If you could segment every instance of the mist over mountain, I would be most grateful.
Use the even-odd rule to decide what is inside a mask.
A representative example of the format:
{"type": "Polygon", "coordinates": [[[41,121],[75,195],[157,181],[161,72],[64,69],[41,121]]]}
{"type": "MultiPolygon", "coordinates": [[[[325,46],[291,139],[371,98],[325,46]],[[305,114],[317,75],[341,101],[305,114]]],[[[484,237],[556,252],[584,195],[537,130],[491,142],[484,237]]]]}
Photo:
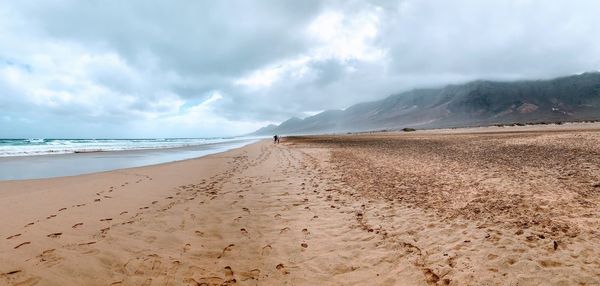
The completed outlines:
{"type": "Polygon", "coordinates": [[[393,95],[381,100],[356,104],[344,110],[330,110],[302,119],[294,117],[278,125],[271,125],[255,131],[252,135],[285,134],[302,134],[377,130],[383,129],[456,127],[533,122],[547,122],[600,119],[600,72],[591,72],[548,80],[531,80],[504,82],[482,80],[456,85],[449,85],[442,88],[417,89],[393,95]]]}

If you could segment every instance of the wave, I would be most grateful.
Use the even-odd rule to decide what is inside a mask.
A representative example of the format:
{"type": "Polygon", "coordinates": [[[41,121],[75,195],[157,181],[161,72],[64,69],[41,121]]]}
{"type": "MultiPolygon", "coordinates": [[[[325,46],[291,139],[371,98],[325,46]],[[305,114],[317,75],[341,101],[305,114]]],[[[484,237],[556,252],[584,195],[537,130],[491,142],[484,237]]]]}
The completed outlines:
{"type": "Polygon", "coordinates": [[[30,156],[55,154],[81,153],[115,151],[138,150],[159,149],[185,147],[227,142],[242,139],[240,138],[167,138],[145,139],[49,139],[0,139],[0,157],[25,156],[30,156]]]}
{"type": "Polygon", "coordinates": [[[27,139],[28,142],[31,143],[35,144],[38,143],[44,143],[45,141],[45,139],[27,139]]]}

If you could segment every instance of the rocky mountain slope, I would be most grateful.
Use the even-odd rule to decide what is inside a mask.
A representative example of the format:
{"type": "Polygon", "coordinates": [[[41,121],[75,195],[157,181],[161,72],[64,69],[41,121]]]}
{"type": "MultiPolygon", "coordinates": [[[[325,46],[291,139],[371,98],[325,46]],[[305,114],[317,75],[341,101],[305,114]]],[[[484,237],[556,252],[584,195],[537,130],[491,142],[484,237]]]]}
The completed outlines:
{"type": "Polygon", "coordinates": [[[255,131],[252,135],[289,134],[305,134],[394,129],[400,129],[405,127],[424,128],[458,127],[533,122],[548,122],[586,120],[600,120],[600,73],[593,72],[547,80],[533,80],[509,82],[485,81],[481,80],[458,85],[449,85],[442,88],[417,89],[390,96],[382,100],[357,104],[343,110],[329,110],[303,119],[292,118],[278,125],[271,125],[255,131]]]}

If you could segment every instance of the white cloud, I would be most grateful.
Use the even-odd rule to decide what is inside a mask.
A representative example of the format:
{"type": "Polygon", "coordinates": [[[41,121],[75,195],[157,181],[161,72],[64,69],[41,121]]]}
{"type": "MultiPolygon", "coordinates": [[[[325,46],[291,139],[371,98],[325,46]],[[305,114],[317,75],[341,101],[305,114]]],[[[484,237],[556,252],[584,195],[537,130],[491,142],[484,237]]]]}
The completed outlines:
{"type": "Polygon", "coordinates": [[[330,60],[338,61],[349,74],[357,69],[353,66],[356,61],[365,62],[375,62],[383,60],[386,54],[385,50],[375,45],[375,41],[378,35],[379,18],[381,13],[381,7],[370,7],[357,13],[345,14],[340,11],[328,10],[317,16],[305,29],[305,36],[312,46],[304,53],[258,69],[243,77],[236,80],[235,84],[248,88],[252,91],[269,88],[278,82],[289,85],[293,85],[303,82],[312,81],[319,76],[320,71],[313,69],[311,65],[330,60]]]}
{"type": "MultiPolygon", "coordinates": [[[[186,129],[186,132],[192,132],[196,134],[217,134],[240,135],[246,133],[250,130],[258,129],[265,124],[272,123],[265,121],[250,121],[240,122],[229,120],[220,116],[214,106],[225,98],[220,91],[213,91],[206,100],[190,107],[160,118],[155,121],[174,135],[186,129]]],[[[140,123],[144,128],[148,128],[144,123],[140,123]]]]}
{"type": "Polygon", "coordinates": [[[279,79],[283,71],[283,66],[276,66],[274,67],[270,67],[258,70],[253,72],[249,75],[245,77],[239,79],[235,81],[235,84],[245,86],[253,89],[267,87],[271,86],[275,81],[279,79]]]}
{"type": "Polygon", "coordinates": [[[67,0],[47,2],[26,1],[0,2],[0,105],[3,121],[12,117],[11,124],[0,125],[0,136],[50,137],[54,136],[122,136],[175,136],[179,137],[229,135],[248,132],[262,124],[281,121],[293,116],[307,116],[318,110],[344,108],[355,103],[377,99],[409,88],[460,82],[479,78],[504,79],[544,78],[600,68],[600,40],[593,36],[600,33],[599,2],[590,0],[574,1],[558,0],[549,5],[547,1],[537,0],[442,1],[430,0],[270,1],[156,2],[152,6],[141,0],[96,2],[67,0]]]}
{"type": "Polygon", "coordinates": [[[315,41],[316,47],[312,52],[312,57],[318,59],[328,59],[332,58],[344,61],[350,60],[371,61],[376,61],[382,59],[385,55],[385,50],[373,45],[379,32],[381,8],[375,7],[370,7],[371,9],[359,11],[358,13],[346,14],[340,11],[327,11],[318,16],[308,27],[307,32],[310,38],[315,41]]]}

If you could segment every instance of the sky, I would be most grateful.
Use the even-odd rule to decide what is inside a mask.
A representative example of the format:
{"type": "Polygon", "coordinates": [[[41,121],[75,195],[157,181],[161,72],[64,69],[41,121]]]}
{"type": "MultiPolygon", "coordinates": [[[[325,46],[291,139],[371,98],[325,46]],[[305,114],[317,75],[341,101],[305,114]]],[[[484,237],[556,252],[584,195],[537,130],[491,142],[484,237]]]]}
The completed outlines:
{"type": "Polygon", "coordinates": [[[600,69],[600,1],[592,0],[420,0],[376,1],[249,0],[229,1],[80,0],[20,1],[0,0],[0,138],[138,138],[161,137],[213,137],[245,134],[268,124],[281,122],[293,116],[306,117],[328,109],[342,109],[356,103],[375,100],[413,88],[438,86],[478,79],[507,80],[549,78],[600,69]]]}

